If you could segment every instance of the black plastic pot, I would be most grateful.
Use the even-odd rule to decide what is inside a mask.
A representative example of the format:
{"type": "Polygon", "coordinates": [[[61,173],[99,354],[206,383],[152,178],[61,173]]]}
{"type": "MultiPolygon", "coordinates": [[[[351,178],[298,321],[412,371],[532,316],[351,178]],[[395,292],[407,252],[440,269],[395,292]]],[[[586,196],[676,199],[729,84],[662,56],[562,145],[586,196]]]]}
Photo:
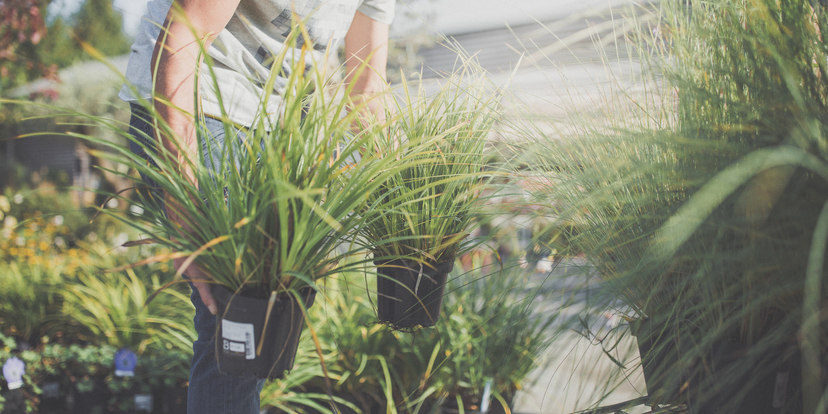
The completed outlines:
{"type": "Polygon", "coordinates": [[[417,326],[429,327],[435,325],[439,318],[447,275],[453,269],[454,259],[431,266],[414,261],[399,259],[391,261],[375,262],[377,269],[378,312],[379,320],[398,328],[409,328],[417,326]]]}
{"type": "Polygon", "coordinates": [[[630,322],[631,332],[637,339],[643,373],[647,390],[652,404],[675,404],[682,403],[681,394],[682,384],[686,383],[689,375],[681,370],[679,363],[681,353],[678,346],[676,329],[672,326],[654,323],[651,319],[643,319],[630,322]]]}
{"type": "Polygon", "coordinates": [[[163,391],[163,399],[161,411],[164,414],[187,414],[188,387],[184,386],[182,387],[175,387],[165,388],[163,391]]]}
{"type": "Polygon", "coordinates": [[[715,414],[719,413],[736,414],[765,414],[802,413],[801,357],[798,352],[786,354],[785,350],[777,349],[765,351],[761,356],[749,355],[748,349],[742,344],[730,342],[718,342],[713,344],[706,362],[706,370],[688,391],[689,412],[693,414],[715,414]]]}
{"type": "MultiPolygon", "coordinates": [[[[304,326],[304,316],[300,304],[293,295],[280,296],[274,303],[268,318],[268,300],[235,295],[223,287],[215,285],[212,292],[218,304],[217,320],[218,330],[216,341],[216,351],[219,369],[222,373],[241,376],[254,376],[258,378],[281,378],[285,372],[292,368],[301,333],[304,326]]],[[[316,292],[311,289],[304,289],[301,293],[306,308],[313,304],[316,292]]]]}
{"type": "Polygon", "coordinates": [[[42,391],[42,393],[39,398],[38,409],[38,414],[64,414],[67,410],[67,406],[65,388],[60,378],[54,377],[48,377],[44,382],[39,385],[42,391]]]}
{"type": "Polygon", "coordinates": [[[79,384],[75,382],[72,394],[71,413],[82,414],[87,414],[93,412],[103,412],[107,405],[110,395],[111,395],[103,378],[95,378],[85,381],[92,381],[87,387],[91,385],[91,389],[79,389],[79,384]]]}
{"type": "Polygon", "coordinates": [[[24,414],[27,412],[26,407],[26,396],[23,389],[19,387],[19,389],[2,391],[0,394],[5,400],[3,408],[0,414],[24,414]]]}
{"type": "Polygon", "coordinates": [[[687,357],[692,351],[692,342],[686,339],[680,341],[675,326],[658,326],[649,320],[631,321],[632,334],[637,337],[646,386],[652,405],[667,405],[688,404],[690,414],[762,414],[801,413],[801,372],[797,355],[785,355],[784,350],[768,350],[760,357],[748,358],[748,350],[745,345],[726,341],[716,341],[693,359],[687,357]],[[774,368],[763,369],[766,365],[774,368]]]}

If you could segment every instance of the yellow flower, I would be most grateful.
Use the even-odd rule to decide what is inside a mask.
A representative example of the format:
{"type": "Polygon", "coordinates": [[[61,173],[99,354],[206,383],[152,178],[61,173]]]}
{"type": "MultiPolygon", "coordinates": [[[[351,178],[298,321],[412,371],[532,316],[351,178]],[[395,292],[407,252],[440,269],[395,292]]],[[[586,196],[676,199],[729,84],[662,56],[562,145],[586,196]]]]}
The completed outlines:
{"type": "Polygon", "coordinates": [[[49,244],[44,241],[41,241],[39,245],[40,250],[45,252],[49,250],[49,244]]]}

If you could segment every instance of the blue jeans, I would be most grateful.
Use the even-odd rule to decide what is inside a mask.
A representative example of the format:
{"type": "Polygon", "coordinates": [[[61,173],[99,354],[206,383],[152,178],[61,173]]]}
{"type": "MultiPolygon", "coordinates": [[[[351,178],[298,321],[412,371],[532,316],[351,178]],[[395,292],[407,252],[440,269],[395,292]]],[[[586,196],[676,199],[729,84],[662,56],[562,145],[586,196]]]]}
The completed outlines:
{"type": "MultiPolygon", "coordinates": [[[[252,376],[242,377],[221,374],[218,369],[215,351],[216,316],[212,315],[203,303],[197,290],[192,288],[191,300],[195,308],[194,323],[198,338],[193,344],[193,359],[191,363],[188,402],[188,414],[258,414],[260,409],[260,393],[265,380],[259,380],[252,376]]],[[[151,121],[145,108],[133,103],[131,107],[130,134],[143,143],[144,147],[134,142],[130,142],[130,148],[134,153],[147,157],[144,148],[153,149],[156,142],[146,139],[154,136],[151,121]]],[[[216,154],[220,154],[225,137],[224,126],[221,121],[206,117],[200,126],[203,144],[202,149],[207,167],[212,169],[217,163],[216,154]]],[[[150,187],[154,187],[154,183],[146,182],[150,187]]]]}

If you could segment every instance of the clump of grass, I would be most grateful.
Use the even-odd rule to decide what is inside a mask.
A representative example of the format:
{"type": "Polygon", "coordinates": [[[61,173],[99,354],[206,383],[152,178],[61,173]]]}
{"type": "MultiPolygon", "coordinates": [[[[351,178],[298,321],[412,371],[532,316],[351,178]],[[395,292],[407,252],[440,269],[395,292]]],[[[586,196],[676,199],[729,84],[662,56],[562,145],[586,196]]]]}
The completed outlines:
{"type": "Polygon", "coordinates": [[[388,175],[377,189],[368,195],[368,202],[359,213],[366,221],[360,228],[360,235],[377,260],[404,257],[433,264],[453,260],[461,250],[478,208],[478,199],[485,180],[484,149],[493,124],[498,115],[497,94],[482,75],[470,63],[460,71],[445,79],[432,95],[428,96],[428,86],[421,83],[416,94],[412,93],[408,81],[402,80],[401,95],[395,106],[396,115],[389,126],[388,134],[391,139],[375,143],[378,153],[389,154],[399,152],[400,160],[407,162],[403,167],[388,175]]]}
{"type": "MultiPolygon", "coordinates": [[[[367,144],[376,140],[378,124],[364,125],[358,133],[353,130],[362,107],[347,111],[352,103],[347,99],[335,99],[324,93],[329,87],[325,66],[315,60],[322,58],[308,47],[296,49],[287,46],[273,63],[274,70],[264,89],[272,91],[277,74],[287,76],[277,114],[268,113],[268,96],[262,97],[261,112],[253,125],[236,135],[228,118],[224,120],[227,139],[219,146],[214,138],[203,132],[198,133],[199,146],[208,145],[214,149],[210,155],[199,154],[199,159],[186,161],[195,173],[197,186],[177,172],[181,169],[164,148],[147,148],[151,164],[123,148],[110,148],[116,153],[98,153],[100,157],[109,158],[138,170],[157,187],[144,192],[139,204],[145,214],[120,218],[149,236],[147,240],[166,246],[178,253],[147,259],[138,264],[178,257],[189,258],[179,272],[195,264],[214,282],[234,291],[262,297],[314,285],[314,281],[333,272],[340,259],[351,252],[335,252],[342,239],[358,226],[362,217],[351,213],[364,205],[367,195],[373,193],[386,178],[402,165],[391,152],[386,158],[364,154],[356,167],[353,163],[367,144]],[[155,194],[164,192],[184,220],[183,226],[169,219],[155,194]]],[[[149,107],[159,132],[171,137],[172,131],[149,107]]],[[[302,33],[300,23],[286,42],[293,45],[302,33]]]]}
{"type": "Polygon", "coordinates": [[[157,275],[140,275],[131,269],[120,272],[100,272],[80,274],[61,285],[63,320],[74,330],[81,339],[97,345],[110,345],[117,348],[129,348],[142,355],[147,349],[166,350],[168,345],[186,353],[196,335],[191,322],[176,317],[191,311],[192,307],[187,296],[173,289],[168,289],[161,293],[157,299],[146,306],[147,299],[161,286],[157,275]]]}

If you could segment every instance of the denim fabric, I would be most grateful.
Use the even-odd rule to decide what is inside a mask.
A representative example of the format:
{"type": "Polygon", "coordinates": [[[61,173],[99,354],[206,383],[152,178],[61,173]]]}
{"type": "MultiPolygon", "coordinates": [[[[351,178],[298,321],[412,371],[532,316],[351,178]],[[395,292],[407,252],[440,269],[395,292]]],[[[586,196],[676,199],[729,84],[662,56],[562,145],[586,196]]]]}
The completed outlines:
{"type": "MultiPolygon", "coordinates": [[[[202,302],[198,291],[192,288],[191,300],[195,307],[194,325],[199,338],[192,344],[194,353],[191,366],[188,401],[188,414],[259,414],[259,396],[265,380],[258,380],[254,377],[241,377],[221,374],[216,363],[215,348],[216,319],[202,302]]],[[[200,126],[201,141],[206,166],[212,170],[218,163],[218,154],[222,153],[225,131],[222,122],[211,118],[206,118],[200,126]]],[[[149,117],[146,110],[137,104],[131,104],[132,115],[130,122],[130,132],[141,144],[130,142],[130,147],[133,152],[149,159],[144,149],[153,150],[154,146],[152,125],[148,123],[149,117]]],[[[147,182],[148,186],[155,187],[154,183],[147,182]]]]}

